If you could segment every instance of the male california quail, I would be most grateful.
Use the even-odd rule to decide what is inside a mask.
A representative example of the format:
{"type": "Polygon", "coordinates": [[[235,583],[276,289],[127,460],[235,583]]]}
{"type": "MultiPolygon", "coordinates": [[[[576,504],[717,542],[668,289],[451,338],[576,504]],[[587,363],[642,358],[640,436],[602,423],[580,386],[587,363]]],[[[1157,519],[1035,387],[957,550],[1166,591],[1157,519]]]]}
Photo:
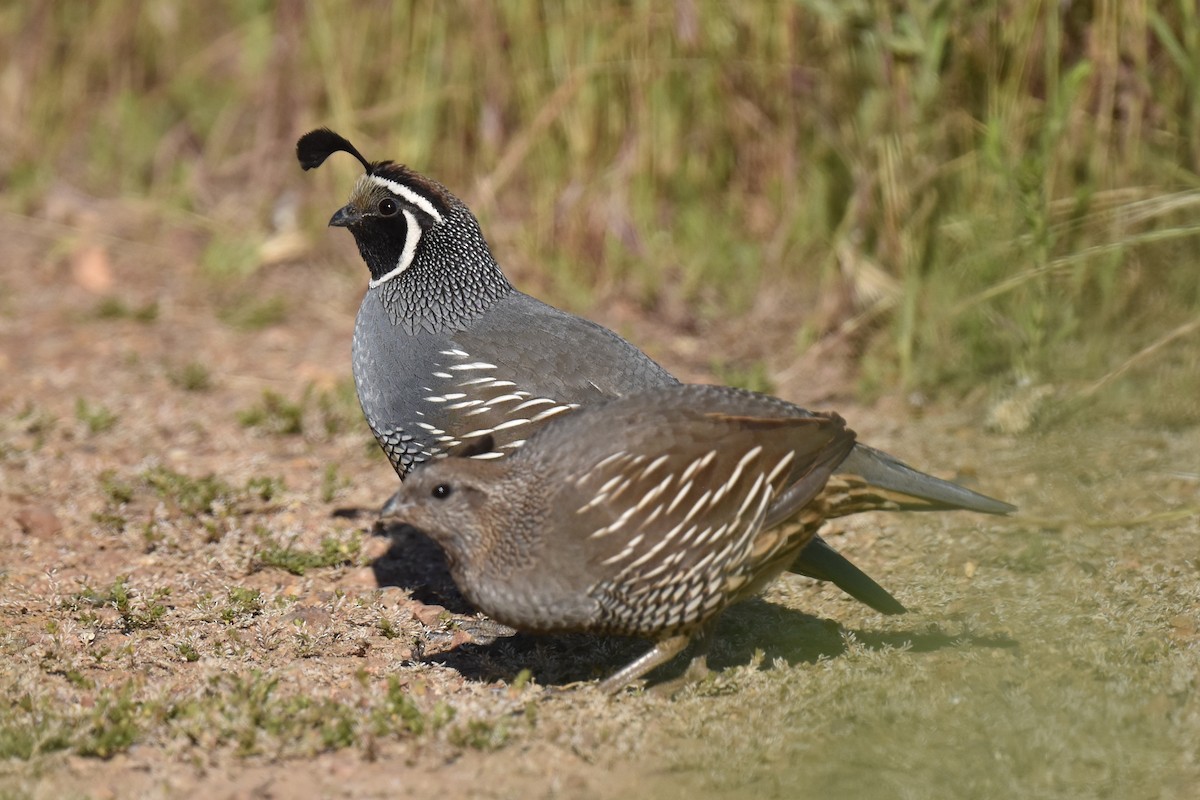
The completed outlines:
{"type": "MultiPolygon", "coordinates": [[[[391,161],[369,163],[348,140],[325,128],[306,133],[297,143],[297,157],[305,170],[317,167],[333,152],[346,151],[366,168],[347,204],[335,213],[328,224],[349,229],[372,276],[357,317],[353,343],[353,371],[359,400],[370,428],[402,480],[416,466],[463,442],[490,434],[497,448],[479,458],[497,458],[513,451],[542,423],[574,409],[679,381],[650,358],[611,330],[547,305],[515,289],[500,270],[471,211],[440,184],[391,161]]],[[[873,509],[966,509],[988,513],[1008,513],[1014,507],[919,472],[878,451],[859,446],[839,468],[856,489],[849,502],[830,506],[831,516],[873,509]]],[[[905,608],[881,587],[815,536],[792,567],[795,571],[834,583],[857,599],[884,613],[900,613],[905,608]]]]}
{"type": "Polygon", "coordinates": [[[398,494],[394,514],[431,536],[445,550],[454,579],[467,600],[496,620],[526,632],[583,632],[655,638],[655,647],[604,681],[602,689],[615,692],[675,655],[728,604],[758,591],[793,560],[815,528],[800,536],[788,536],[774,524],[810,504],[854,446],[855,435],[836,414],[815,414],[775,398],[726,387],[676,384],[657,388],[567,415],[534,433],[516,453],[500,462],[447,457],[412,473],[398,494]]]}

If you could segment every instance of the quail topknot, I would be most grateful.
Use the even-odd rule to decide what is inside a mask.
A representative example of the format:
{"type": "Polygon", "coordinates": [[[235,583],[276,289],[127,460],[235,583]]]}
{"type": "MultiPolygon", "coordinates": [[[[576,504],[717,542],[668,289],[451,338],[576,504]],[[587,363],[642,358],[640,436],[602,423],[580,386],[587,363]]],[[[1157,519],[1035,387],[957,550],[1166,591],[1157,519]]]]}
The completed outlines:
{"type": "MultiPolygon", "coordinates": [[[[359,400],[371,430],[400,478],[452,448],[486,438],[494,446],[479,458],[500,458],[517,450],[539,427],[572,411],[679,381],[641,351],[608,329],[540,302],[515,289],[500,270],[471,211],[442,185],[392,161],[370,162],[345,138],[323,127],[305,134],[297,143],[297,157],[305,170],[319,166],[335,151],[351,153],[365,169],[346,204],[328,222],[351,231],[371,277],[358,313],[353,340],[353,372],[359,400]]],[[[848,501],[826,504],[830,516],[878,509],[966,509],[988,513],[1007,513],[1014,507],[919,472],[885,454],[859,446],[838,469],[852,491],[838,494],[848,501]]],[[[789,568],[834,583],[859,600],[884,613],[902,613],[903,605],[815,535],[789,568]]],[[[810,519],[797,524],[810,529],[816,524],[810,519]]]]}

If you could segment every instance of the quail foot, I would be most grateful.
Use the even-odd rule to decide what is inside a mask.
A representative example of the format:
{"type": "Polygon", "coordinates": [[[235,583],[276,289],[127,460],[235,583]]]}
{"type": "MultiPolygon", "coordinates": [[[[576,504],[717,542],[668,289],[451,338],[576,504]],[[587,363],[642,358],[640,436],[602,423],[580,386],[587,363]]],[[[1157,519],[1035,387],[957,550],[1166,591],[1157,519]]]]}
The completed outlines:
{"type": "MultiPolygon", "coordinates": [[[[333,152],[344,151],[358,159],[365,169],[347,203],[332,216],[329,225],[349,229],[370,272],[369,284],[357,316],[352,346],[353,373],[360,404],[372,432],[402,481],[416,467],[462,443],[488,436],[496,447],[479,458],[500,458],[515,451],[542,425],[573,410],[679,381],[637,348],[605,327],[549,306],[515,289],[498,266],[471,211],[440,184],[394,162],[368,162],[348,140],[325,128],[305,134],[297,143],[297,156],[304,169],[316,168],[333,152]]],[[[1014,507],[914,470],[880,451],[857,447],[839,468],[857,502],[829,503],[831,515],[878,509],[967,509],[988,513],[1007,513],[1014,507]]],[[[886,614],[906,610],[890,594],[818,537],[812,537],[790,569],[832,582],[857,599],[886,614]]]]}
{"type": "Polygon", "coordinates": [[[452,575],[466,598],[496,620],[526,632],[584,632],[653,638],[656,646],[604,681],[602,689],[615,692],[677,654],[730,603],[755,593],[788,565],[813,532],[787,536],[776,523],[807,507],[854,446],[855,435],[836,414],[815,414],[777,399],[726,387],[674,384],[569,414],[537,432],[513,455],[499,462],[447,457],[409,475],[395,503],[396,516],[426,532],[445,549],[452,575]]]}

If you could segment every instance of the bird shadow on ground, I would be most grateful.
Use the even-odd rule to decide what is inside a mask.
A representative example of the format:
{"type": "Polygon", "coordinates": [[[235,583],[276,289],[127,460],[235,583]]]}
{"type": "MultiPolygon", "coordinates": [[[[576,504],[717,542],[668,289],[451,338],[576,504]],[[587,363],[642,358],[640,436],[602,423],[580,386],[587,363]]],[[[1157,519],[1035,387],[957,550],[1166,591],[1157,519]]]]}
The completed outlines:
{"type": "MultiPolygon", "coordinates": [[[[869,650],[900,648],[919,653],[959,647],[1006,648],[1018,646],[1010,637],[946,632],[924,621],[910,629],[883,631],[845,628],[833,620],[821,618],[755,597],[727,609],[710,635],[708,665],[715,671],[756,662],[766,669],[779,659],[791,665],[841,657],[853,643],[869,650]]],[[[652,643],[641,639],[583,634],[537,635],[518,633],[488,619],[479,616],[455,620],[446,630],[431,630],[418,649],[417,660],[449,667],[468,679],[485,682],[500,680],[510,681],[527,668],[541,686],[554,686],[604,677],[648,650],[652,643]],[[470,641],[454,644],[455,634],[467,634],[470,641]]],[[[371,563],[378,585],[404,587],[420,603],[439,605],[458,615],[473,615],[475,611],[456,588],[441,550],[434,542],[410,526],[392,525],[384,529],[391,542],[388,552],[371,563]]],[[[702,645],[696,640],[684,653],[650,674],[651,683],[674,679],[683,673],[702,645]]]]}
{"type": "Polygon", "coordinates": [[[370,563],[378,586],[398,586],[409,591],[413,599],[428,605],[439,605],[456,614],[473,614],[475,609],[462,597],[451,577],[444,554],[438,545],[418,530],[408,524],[377,525],[377,531],[390,540],[388,551],[370,563]]]}

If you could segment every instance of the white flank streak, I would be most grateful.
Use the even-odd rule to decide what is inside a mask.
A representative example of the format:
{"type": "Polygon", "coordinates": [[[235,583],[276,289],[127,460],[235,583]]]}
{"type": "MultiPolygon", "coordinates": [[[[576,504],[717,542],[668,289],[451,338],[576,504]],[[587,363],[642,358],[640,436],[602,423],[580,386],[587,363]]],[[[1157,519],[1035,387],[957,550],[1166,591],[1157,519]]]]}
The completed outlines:
{"type": "Polygon", "coordinates": [[[636,508],[629,508],[614,521],[608,525],[599,529],[590,535],[589,538],[599,538],[622,528],[632,515],[636,512],[636,508]]]}
{"type": "Polygon", "coordinates": [[[503,445],[502,446],[503,449],[515,449],[519,448],[525,444],[526,440],[521,438],[520,440],[516,440],[503,445]]]}
{"type": "Polygon", "coordinates": [[[721,488],[719,495],[723,495],[728,488],[736,485],[745,467],[759,455],[763,447],[759,445],[746,453],[740,460],[731,476],[721,488]]]}
{"type": "Polygon", "coordinates": [[[755,481],[736,514],[736,518],[740,519],[746,510],[752,503],[762,487],[764,481],[764,477],[760,472],[755,481]]]}
{"type": "Polygon", "coordinates": [[[447,410],[459,410],[467,408],[471,408],[483,404],[484,401],[480,400],[467,400],[447,406],[447,410]]]}
{"type": "Polygon", "coordinates": [[[462,434],[462,439],[473,439],[476,437],[485,437],[489,433],[494,433],[501,431],[505,428],[514,428],[520,425],[528,425],[529,420],[510,420],[500,423],[496,427],[488,428],[481,428],[477,431],[462,434]]]}
{"type": "Polygon", "coordinates": [[[467,412],[466,416],[470,416],[490,412],[493,408],[489,405],[485,405],[467,412]]]}
{"type": "Polygon", "coordinates": [[[788,451],[776,466],[772,469],[767,478],[768,483],[772,483],[783,469],[790,464],[794,456],[794,451],[788,451]]]}
{"type": "Polygon", "coordinates": [[[685,546],[691,547],[694,539],[697,542],[701,541],[708,535],[711,530],[711,526],[707,527],[702,530],[699,529],[700,522],[698,522],[690,527],[687,531],[681,538],[677,546],[676,555],[682,556],[685,546]]]}
{"type": "Polygon", "coordinates": [[[439,429],[432,425],[424,422],[417,422],[418,426],[431,433],[436,435],[439,434],[444,433],[444,431],[439,429]]]}
{"type": "Polygon", "coordinates": [[[470,362],[472,363],[454,365],[448,368],[453,371],[479,370],[484,369],[496,369],[496,365],[485,362],[470,362]]]}
{"type": "Polygon", "coordinates": [[[716,451],[710,451],[702,458],[693,460],[684,471],[680,480],[681,484],[686,482],[691,479],[696,472],[714,456],[716,451]]]}
{"type": "Polygon", "coordinates": [[[682,486],[676,496],[666,509],[667,514],[671,513],[682,500],[686,497],[693,485],[691,481],[688,481],[682,486]]]}
{"type": "Polygon", "coordinates": [[[470,457],[477,460],[489,460],[503,457],[503,453],[493,451],[493,452],[486,453],[473,456],[470,457]]]}
{"type": "Polygon", "coordinates": [[[452,350],[440,351],[441,354],[451,356],[463,358],[468,357],[468,353],[462,350],[458,349],[450,349],[452,350]]]}
{"type": "MultiPolygon", "coordinates": [[[[369,175],[368,180],[382,186],[394,194],[402,198],[410,204],[420,209],[440,224],[443,220],[443,216],[431,202],[425,197],[401,183],[376,175],[369,175]]],[[[410,212],[403,212],[408,216],[410,212]]]]}
{"type": "Polygon", "coordinates": [[[459,400],[466,397],[465,393],[449,393],[442,396],[429,396],[425,398],[428,401],[438,403],[447,402],[453,400],[459,400]]]}
{"type": "Polygon", "coordinates": [[[489,377],[480,377],[463,381],[459,383],[459,387],[464,387],[476,385],[483,383],[490,383],[493,379],[489,377]]]}
{"type": "Polygon", "coordinates": [[[461,438],[467,439],[484,436],[493,433],[495,429],[493,428],[488,428],[486,429],[479,429],[463,434],[461,438]]]}
{"type": "Polygon", "coordinates": [[[705,504],[712,493],[711,490],[707,490],[698,499],[692,508],[687,513],[683,521],[684,524],[691,520],[699,511],[704,504],[705,504]]]}
{"type": "Polygon", "coordinates": [[[576,513],[580,514],[584,513],[593,507],[598,505],[607,499],[607,494],[602,492],[596,495],[587,503],[579,508],[576,513]]]}
{"type": "Polygon", "coordinates": [[[626,548],[613,556],[601,562],[604,565],[611,565],[620,561],[626,558],[632,554],[632,550],[630,548],[626,548]]]}
{"type": "Polygon", "coordinates": [[[706,533],[707,535],[697,540],[696,545],[701,546],[710,541],[715,541],[726,534],[729,527],[728,522],[714,529],[710,528],[706,533]]]}
{"type": "MultiPolygon", "coordinates": [[[[601,470],[610,464],[625,457],[626,455],[625,451],[618,451],[601,460],[575,479],[575,486],[580,489],[597,470],[601,470]]],[[[523,406],[513,410],[514,412],[523,407],[523,406]]]]}
{"type": "Polygon", "coordinates": [[[610,499],[614,500],[627,489],[632,485],[633,481],[631,478],[627,478],[611,493],[610,499]]]}
{"type": "Polygon", "coordinates": [[[641,500],[637,504],[636,508],[640,510],[660,496],[665,490],[667,486],[673,479],[673,475],[668,475],[662,482],[645,494],[641,500]]]}
{"type": "Polygon", "coordinates": [[[530,423],[528,419],[509,419],[494,426],[493,430],[498,431],[530,423]]]}
{"type": "Polygon", "coordinates": [[[435,372],[433,376],[443,379],[449,379],[453,377],[450,373],[440,372],[435,372]]]}
{"type": "Polygon", "coordinates": [[[493,379],[491,385],[491,386],[497,388],[501,388],[515,386],[516,384],[515,382],[507,380],[497,380],[493,379]]]}
{"type": "Polygon", "coordinates": [[[668,460],[669,456],[667,455],[662,455],[649,464],[645,468],[639,476],[638,480],[644,479],[648,476],[666,461],[668,460]]]}
{"type": "Polygon", "coordinates": [[[533,419],[533,421],[540,421],[554,415],[577,408],[579,404],[570,404],[563,406],[555,406],[539,413],[533,419]]]}
{"type": "Polygon", "coordinates": [[[650,525],[653,521],[659,517],[663,511],[663,506],[660,504],[655,506],[653,510],[647,518],[643,521],[639,527],[643,529],[650,525]]]}
{"type": "Polygon", "coordinates": [[[516,407],[511,411],[516,412],[524,410],[524,409],[538,405],[552,404],[556,402],[548,398],[533,398],[535,399],[528,400],[516,407]]]}
{"type": "MultiPolygon", "coordinates": [[[[638,567],[653,560],[663,548],[667,547],[671,542],[671,536],[670,534],[657,543],[648,551],[629,565],[629,568],[633,568],[638,567]]],[[[683,526],[678,526],[672,533],[677,532],[683,526]]],[[[695,527],[684,536],[690,536],[695,527]]]]}
{"type": "Polygon", "coordinates": [[[621,474],[617,474],[611,478],[602,485],[599,490],[599,494],[605,494],[611,490],[617,483],[621,481],[624,476],[621,474]]]}
{"type": "Polygon", "coordinates": [[[494,404],[513,401],[521,399],[521,394],[509,394],[507,395],[502,395],[491,399],[487,402],[494,404]]]}
{"type": "Polygon", "coordinates": [[[606,457],[596,464],[594,465],[593,469],[602,469],[614,461],[624,457],[627,455],[625,451],[619,451],[606,457]]]}
{"type": "MultiPolygon", "coordinates": [[[[668,557],[659,561],[659,565],[650,570],[644,572],[638,577],[644,581],[649,581],[649,579],[661,575],[665,572],[670,572],[672,567],[677,559],[673,557],[668,557]]],[[[638,565],[630,564],[628,570],[638,565]]],[[[674,590],[679,591],[678,586],[674,590]]]]}
{"type": "Polygon", "coordinates": [[[671,561],[665,558],[661,563],[649,571],[643,573],[638,577],[642,581],[649,581],[655,577],[669,570],[671,566],[671,561]]]}
{"type": "Polygon", "coordinates": [[[415,216],[407,210],[402,210],[407,226],[408,232],[402,252],[394,269],[378,278],[369,281],[369,288],[375,288],[404,272],[411,264],[415,256],[416,248],[421,236],[421,229],[417,224],[415,216]]]}

